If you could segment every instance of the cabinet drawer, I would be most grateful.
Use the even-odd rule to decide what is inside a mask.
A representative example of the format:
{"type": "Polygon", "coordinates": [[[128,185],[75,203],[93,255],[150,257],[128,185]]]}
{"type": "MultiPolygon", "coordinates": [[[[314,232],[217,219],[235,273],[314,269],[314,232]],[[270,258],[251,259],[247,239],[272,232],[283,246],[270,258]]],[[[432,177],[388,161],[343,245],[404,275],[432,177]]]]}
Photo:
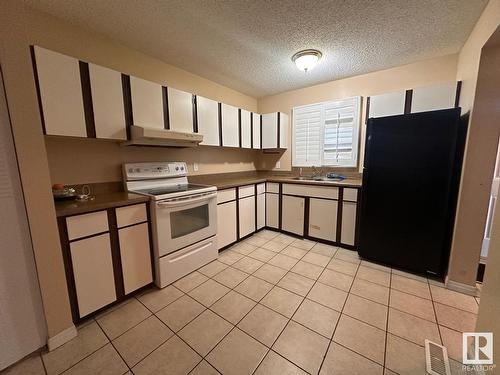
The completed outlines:
{"type": "Polygon", "coordinates": [[[68,217],[66,218],[66,222],[69,240],[89,236],[91,235],[108,231],[108,222],[107,211],[98,211],[98,212],[68,217]]]}
{"type": "Polygon", "coordinates": [[[79,312],[79,318],[83,317],[116,300],[116,293],[110,241],[110,235],[107,233],[101,235],[73,242],[70,245],[71,260],[73,269],[75,286],[77,296],[79,312]]]}
{"type": "Polygon", "coordinates": [[[257,184],[257,194],[261,194],[265,193],[265,183],[259,183],[261,184],[257,184]]]}
{"type": "Polygon", "coordinates": [[[282,190],[283,194],[284,194],[313,197],[321,198],[334,199],[338,199],[338,195],[339,187],[328,187],[313,185],[286,184],[283,184],[282,190]]]}
{"type": "Polygon", "coordinates": [[[125,228],[119,230],[119,236],[120,252],[125,294],[130,293],[152,282],[152,274],[148,224],[146,223],[125,228]]]}
{"type": "Polygon", "coordinates": [[[358,189],[350,188],[344,188],[343,193],[343,200],[346,201],[357,202],[358,189]]]}
{"type": "Polygon", "coordinates": [[[279,184],[277,183],[266,183],[266,192],[271,193],[279,193],[279,184]]]}
{"type": "Polygon", "coordinates": [[[246,185],[248,186],[243,186],[238,188],[238,194],[239,198],[242,198],[251,196],[255,195],[255,190],[254,185],[246,185]]]}
{"type": "Polygon", "coordinates": [[[117,224],[118,228],[124,227],[125,226],[143,222],[147,221],[147,213],[145,204],[139,204],[123,207],[117,208],[116,211],[117,224]]]}
{"type": "Polygon", "coordinates": [[[217,203],[219,204],[233,200],[237,199],[236,198],[236,189],[234,188],[230,188],[232,189],[219,190],[217,193],[217,203]]]}

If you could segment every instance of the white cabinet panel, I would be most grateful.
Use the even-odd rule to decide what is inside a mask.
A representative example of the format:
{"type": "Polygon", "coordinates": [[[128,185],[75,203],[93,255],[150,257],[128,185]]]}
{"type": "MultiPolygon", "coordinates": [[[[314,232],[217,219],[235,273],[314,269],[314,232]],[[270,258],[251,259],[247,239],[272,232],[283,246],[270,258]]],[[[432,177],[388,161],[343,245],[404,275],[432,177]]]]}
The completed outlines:
{"type": "Polygon", "coordinates": [[[265,193],[265,183],[259,183],[261,184],[257,184],[256,188],[257,192],[257,194],[260,194],[265,193]]]}
{"type": "Polygon", "coordinates": [[[105,234],[70,243],[70,250],[80,317],[83,317],[116,300],[116,294],[109,232],[105,234]]]}
{"type": "Polygon", "coordinates": [[[251,112],[247,111],[248,110],[241,109],[240,116],[241,122],[240,126],[241,132],[241,147],[244,148],[251,148],[252,146],[251,141],[252,143],[251,134],[251,112]]]}
{"type": "Polygon", "coordinates": [[[263,114],[262,117],[262,149],[276,149],[278,146],[278,130],[277,132],[278,127],[277,118],[278,114],[276,113],[263,114]]]}
{"type": "Polygon", "coordinates": [[[83,137],[87,137],[83,102],[79,63],[77,59],[70,57],[36,46],[34,48],[40,93],[40,98],[42,106],[46,134],[68,136],[83,137]]]}
{"type": "Polygon", "coordinates": [[[197,110],[198,132],[203,135],[203,142],[199,143],[202,145],[219,146],[220,144],[219,131],[218,102],[210,99],[199,96],[196,97],[197,104],[197,110]]]}
{"type": "Polygon", "coordinates": [[[343,200],[354,202],[356,202],[357,201],[358,189],[352,188],[344,188],[343,191],[343,200]]]}
{"type": "Polygon", "coordinates": [[[349,202],[343,201],[342,212],[341,235],[341,243],[343,244],[354,245],[355,241],[356,219],[356,212],[357,204],[353,202],[349,202]]]}
{"type": "Polygon", "coordinates": [[[217,248],[220,249],[236,241],[237,239],[237,218],[236,201],[232,201],[230,202],[217,205],[217,248]]]}
{"type": "Polygon", "coordinates": [[[132,105],[133,119],[133,125],[159,129],[164,129],[165,126],[164,117],[162,85],[131,76],[130,79],[132,105]]]}
{"type": "Polygon", "coordinates": [[[138,204],[116,208],[116,215],[118,229],[124,226],[131,225],[142,222],[147,221],[147,216],[146,203],[141,203],[143,204],[138,204]]]}
{"type": "Polygon", "coordinates": [[[266,192],[277,193],[279,193],[279,184],[277,183],[267,182],[266,185],[266,192]]]}
{"type": "Polygon", "coordinates": [[[67,217],[66,221],[68,236],[69,240],[89,236],[91,235],[108,231],[108,220],[107,211],[100,211],[96,212],[67,217]]]}
{"type": "Polygon", "coordinates": [[[238,187],[238,196],[239,198],[243,198],[249,196],[255,195],[255,185],[245,185],[247,186],[242,186],[238,187]]]}
{"type": "Polygon", "coordinates": [[[253,148],[256,149],[260,149],[261,147],[261,116],[260,114],[252,113],[253,141],[253,148]]]}
{"type": "Polygon", "coordinates": [[[123,97],[122,76],[120,72],[93,64],[89,63],[89,72],[96,134],[96,138],[120,139],[124,140],[127,139],[123,97]]]}
{"type": "Polygon", "coordinates": [[[335,186],[304,185],[296,184],[282,184],[282,190],[283,194],[287,194],[294,195],[314,197],[332,199],[338,199],[339,188],[335,186]]]}
{"type": "Polygon", "coordinates": [[[217,193],[217,203],[219,204],[236,199],[236,188],[228,188],[230,189],[220,190],[217,193]]]}
{"type": "Polygon", "coordinates": [[[168,98],[169,120],[170,129],[175,131],[193,133],[193,101],[192,94],[169,87],[168,88],[168,98]]]}
{"type": "Polygon", "coordinates": [[[304,206],[305,198],[290,196],[282,195],[282,230],[300,235],[303,235],[304,223],[304,206]]]}
{"type": "Polygon", "coordinates": [[[455,107],[455,101],[457,85],[456,81],[448,84],[423,87],[413,89],[411,108],[411,113],[428,111],[452,108],[455,107]]]}
{"type": "Polygon", "coordinates": [[[151,254],[149,238],[148,223],[144,223],[125,228],[119,230],[119,238],[121,262],[122,268],[125,294],[130,293],[152,282],[151,254]]]}
{"type": "Polygon", "coordinates": [[[381,117],[395,115],[404,114],[405,104],[406,91],[402,91],[398,92],[394,92],[385,94],[370,96],[369,111],[369,118],[377,117],[381,117]]]}
{"type": "Polygon", "coordinates": [[[245,198],[238,200],[239,208],[239,237],[242,238],[256,231],[255,222],[255,196],[250,196],[245,198]]]}
{"type": "Polygon", "coordinates": [[[316,199],[311,197],[309,208],[309,225],[308,230],[311,237],[332,241],[336,241],[337,212],[338,208],[338,201],[334,200],[316,199]]]}
{"type": "Polygon", "coordinates": [[[288,115],[287,115],[283,113],[279,113],[280,125],[279,146],[280,149],[286,149],[288,146],[288,130],[289,126],[288,121],[288,115]]]}
{"type": "Polygon", "coordinates": [[[257,195],[257,228],[255,229],[259,230],[265,226],[266,216],[266,197],[265,193],[263,193],[257,195]]]}
{"type": "Polygon", "coordinates": [[[279,228],[279,195],[271,193],[266,193],[266,226],[274,228],[279,228]]]}
{"type": "Polygon", "coordinates": [[[222,109],[221,113],[222,117],[222,146],[227,147],[239,147],[239,129],[238,112],[238,108],[222,103],[222,109]]]}

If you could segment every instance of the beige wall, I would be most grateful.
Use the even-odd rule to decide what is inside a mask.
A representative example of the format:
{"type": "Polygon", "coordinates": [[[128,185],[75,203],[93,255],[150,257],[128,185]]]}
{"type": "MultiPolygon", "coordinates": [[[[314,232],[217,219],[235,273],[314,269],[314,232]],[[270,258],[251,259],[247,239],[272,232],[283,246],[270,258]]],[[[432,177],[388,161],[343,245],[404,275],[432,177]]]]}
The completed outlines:
{"type": "Polygon", "coordinates": [[[24,196],[44,310],[49,336],[53,336],[67,328],[72,326],[72,322],[64,271],[53,202],[50,189],[50,180],[33,78],[32,68],[27,36],[25,32],[25,20],[23,16],[23,3],[16,0],[3,0],[0,5],[0,62],[4,76],[6,92],[24,196]]]}
{"type": "MultiPolygon", "coordinates": [[[[398,67],[308,87],[262,98],[258,102],[258,109],[260,113],[279,111],[286,113],[290,116],[290,131],[291,129],[291,111],[294,106],[302,105],[340,98],[355,96],[363,96],[362,121],[360,142],[361,146],[360,155],[360,167],[362,165],[365,129],[365,108],[367,96],[441,83],[456,81],[457,55],[448,55],[439,58],[423,61],[398,67]]],[[[291,170],[291,147],[281,155],[272,154],[263,156],[259,158],[258,168],[273,168],[279,159],[282,170],[291,170]]],[[[291,146],[291,130],[289,136],[289,143],[291,146]]]]}
{"type": "Polygon", "coordinates": [[[460,195],[457,210],[448,277],[451,281],[474,286],[486,219],[490,192],[500,129],[500,119],[496,117],[499,109],[499,94],[497,90],[500,85],[500,60],[496,60],[492,53],[488,52],[488,57],[481,55],[481,50],[500,23],[500,0],[491,0],[479,20],[459,56],[457,78],[464,80],[461,101],[461,105],[468,109],[472,109],[462,175],[460,195]]]}
{"type": "Polygon", "coordinates": [[[479,59],[482,47],[498,26],[500,18],[500,0],[490,0],[488,4],[483,11],[482,15],[478,21],[468,39],[462,48],[458,56],[457,75],[457,80],[462,80],[462,85],[460,102],[460,106],[466,111],[471,109],[473,104],[476,87],[477,76],[479,67],[479,59]]]}
{"type": "MultiPolygon", "coordinates": [[[[27,8],[27,21],[29,42],[59,52],[136,76],[252,111],[257,111],[257,100],[251,97],[128,48],[93,32],[73,26],[49,15],[27,8]]],[[[254,170],[258,151],[204,147],[193,149],[177,150],[162,148],[121,148],[115,143],[105,141],[53,138],[46,141],[52,182],[58,182],[70,184],[79,183],[113,181],[121,180],[121,162],[130,162],[172,160],[184,160],[190,163],[190,173],[197,174],[232,172],[254,170]],[[199,165],[199,170],[194,172],[191,165],[196,161],[199,165]]]]}
{"type": "Polygon", "coordinates": [[[118,181],[122,181],[121,164],[126,162],[167,161],[187,161],[190,175],[213,173],[237,172],[255,170],[255,160],[260,151],[242,150],[204,146],[193,149],[182,149],[139,147],[123,147],[113,142],[89,139],[84,140],[78,139],[66,139],[59,137],[46,137],[47,154],[49,162],[52,183],[59,183],[71,184],[118,181]],[[196,161],[199,165],[199,171],[193,171],[193,165],[196,161]]]}

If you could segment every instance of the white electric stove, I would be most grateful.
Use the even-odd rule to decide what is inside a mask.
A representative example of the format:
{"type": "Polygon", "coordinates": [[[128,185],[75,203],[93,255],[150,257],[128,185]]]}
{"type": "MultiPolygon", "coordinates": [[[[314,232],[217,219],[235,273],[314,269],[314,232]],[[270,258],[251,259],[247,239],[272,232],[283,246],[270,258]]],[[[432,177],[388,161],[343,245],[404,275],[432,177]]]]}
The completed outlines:
{"type": "Polygon", "coordinates": [[[151,197],[151,214],[155,260],[155,282],[157,286],[162,288],[213,260],[218,256],[216,236],[217,230],[217,187],[203,185],[189,184],[187,177],[187,167],[185,162],[156,162],[154,163],[135,163],[123,165],[123,173],[126,190],[151,197]]]}

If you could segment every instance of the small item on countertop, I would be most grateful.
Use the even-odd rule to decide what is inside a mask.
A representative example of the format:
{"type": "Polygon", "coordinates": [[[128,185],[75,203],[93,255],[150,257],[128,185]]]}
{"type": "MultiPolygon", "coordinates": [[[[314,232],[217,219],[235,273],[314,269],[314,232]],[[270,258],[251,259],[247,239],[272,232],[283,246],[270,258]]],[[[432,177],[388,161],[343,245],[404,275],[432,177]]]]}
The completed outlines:
{"type": "Polygon", "coordinates": [[[346,177],[342,175],[332,172],[328,173],[327,172],[326,176],[328,179],[332,179],[340,181],[342,181],[346,179],[346,177]]]}
{"type": "Polygon", "coordinates": [[[93,200],[96,198],[93,196],[91,196],[91,190],[89,185],[83,185],[81,189],[82,191],[82,193],[78,195],[77,196],[77,200],[82,200],[80,201],[89,200],[93,200]]]}
{"type": "Polygon", "coordinates": [[[55,200],[68,200],[75,199],[76,197],[75,189],[69,187],[65,187],[65,185],[63,184],[54,184],[52,187],[52,193],[55,200]]]}

